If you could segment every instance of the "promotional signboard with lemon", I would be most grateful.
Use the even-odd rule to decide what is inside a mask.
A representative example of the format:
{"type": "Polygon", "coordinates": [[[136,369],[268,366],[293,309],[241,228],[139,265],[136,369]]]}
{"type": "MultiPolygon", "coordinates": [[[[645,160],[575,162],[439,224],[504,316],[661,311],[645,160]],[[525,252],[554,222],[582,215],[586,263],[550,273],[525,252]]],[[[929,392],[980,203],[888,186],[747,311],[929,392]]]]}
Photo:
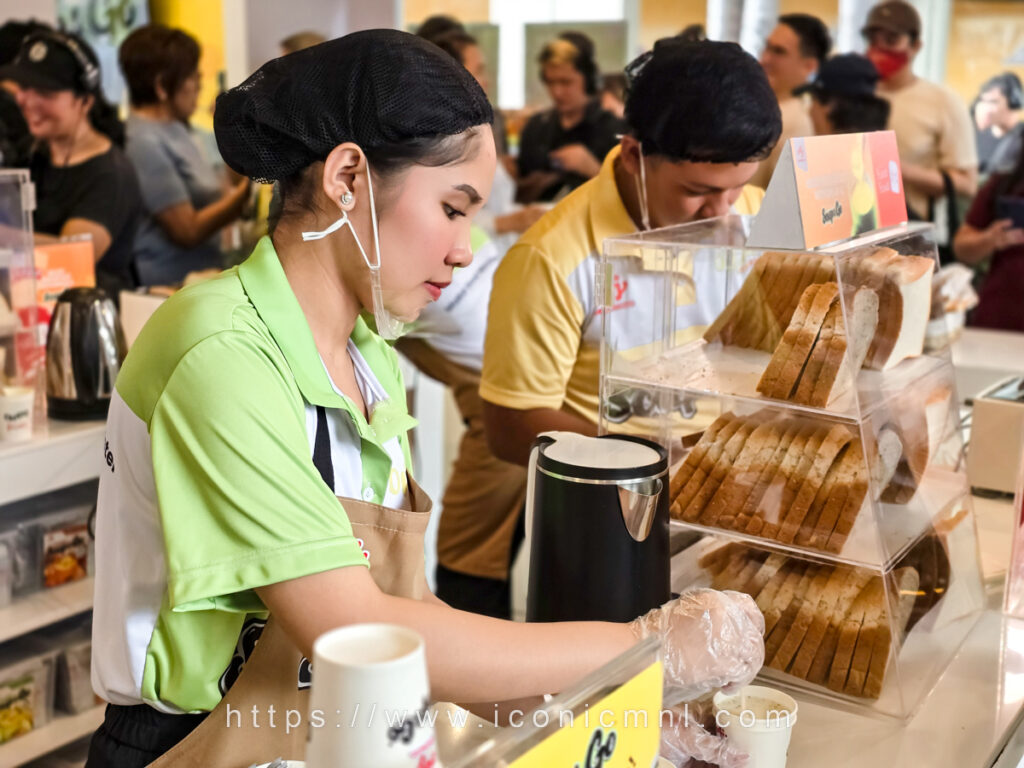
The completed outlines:
{"type": "Polygon", "coordinates": [[[806,250],[907,222],[907,214],[895,134],[889,131],[871,133],[813,137],[791,139],[784,148],[759,214],[752,225],[748,246],[806,250]]]}

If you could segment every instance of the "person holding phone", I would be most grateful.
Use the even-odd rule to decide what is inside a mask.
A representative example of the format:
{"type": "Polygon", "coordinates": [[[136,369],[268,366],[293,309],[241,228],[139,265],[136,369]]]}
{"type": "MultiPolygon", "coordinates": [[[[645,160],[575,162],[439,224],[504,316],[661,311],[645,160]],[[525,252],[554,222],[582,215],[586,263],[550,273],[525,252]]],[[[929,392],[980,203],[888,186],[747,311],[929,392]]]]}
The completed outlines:
{"type": "Polygon", "coordinates": [[[1024,312],[1019,299],[1024,291],[1024,152],[1021,152],[1010,173],[995,173],[979,191],[963,224],[958,231],[953,242],[954,253],[959,261],[972,266],[988,263],[988,269],[979,294],[979,304],[968,321],[972,326],[1024,332],[1024,312]]]}

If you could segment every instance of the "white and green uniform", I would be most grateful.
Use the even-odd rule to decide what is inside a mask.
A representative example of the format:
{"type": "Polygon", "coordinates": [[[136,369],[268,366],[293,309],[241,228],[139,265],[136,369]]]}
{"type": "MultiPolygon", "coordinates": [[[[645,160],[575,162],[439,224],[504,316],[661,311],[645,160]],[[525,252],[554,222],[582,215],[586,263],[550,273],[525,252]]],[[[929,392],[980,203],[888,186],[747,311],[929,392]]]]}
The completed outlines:
{"type": "Polygon", "coordinates": [[[124,363],[111,404],[106,433],[106,462],[98,495],[96,599],[93,628],[93,686],[104,699],[123,706],[145,702],[166,713],[208,711],[222,698],[220,680],[231,664],[245,620],[266,614],[254,588],[340,567],[362,565],[375,553],[364,553],[335,494],[396,507],[407,505],[408,430],[416,423],[406,412],[404,387],[394,351],[359,318],[349,342],[358,384],[371,416],[369,421],[332,383],[270,240],[265,237],[242,266],[172,296],[146,325],[124,363]],[[311,461],[319,405],[326,409],[336,487],[329,489],[311,461]]]}

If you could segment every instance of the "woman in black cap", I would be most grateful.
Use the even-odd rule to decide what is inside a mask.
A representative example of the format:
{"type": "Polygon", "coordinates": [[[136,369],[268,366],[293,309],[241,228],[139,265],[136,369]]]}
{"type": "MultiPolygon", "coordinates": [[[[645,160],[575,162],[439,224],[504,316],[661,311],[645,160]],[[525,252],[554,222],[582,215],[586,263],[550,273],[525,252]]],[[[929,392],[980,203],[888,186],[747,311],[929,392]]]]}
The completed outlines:
{"type": "MultiPolygon", "coordinates": [[[[423,635],[434,698],[466,702],[518,699],[561,690],[648,635],[663,640],[668,698],[678,700],[751,678],[763,661],[762,618],[750,598],[705,590],[690,594],[628,625],[592,623],[522,625],[461,612],[440,603],[424,587],[423,538],[429,502],[411,479],[405,394],[395,355],[382,336],[393,337],[448,285],[453,269],[469,263],[470,220],[488,194],[495,163],[490,109],[483,91],[463,67],[427,41],[393,30],[355,33],[270,62],[216,102],[215,129],[222,156],[237,173],[282,184],[282,210],[277,225],[242,266],[175,294],[156,312],[136,341],[119,374],[108,417],[106,457],[97,503],[93,681],[110,706],[90,748],[89,768],[196,765],[213,768],[303,757],[306,728],[266,727],[275,713],[306,713],[312,643],[328,628],[363,622],[390,622],[410,627],[423,635]]],[[[679,723],[675,741],[685,745],[714,737],[679,723]]],[[[717,741],[701,753],[727,754],[717,741]]],[[[414,738],[400,749],[429,749],[414,738]]]]}
{"type": "Polygon", "coordinates": [[[137,283],[132,266],[132,247],[141,211],[139,188],[133,167],[121,150],[124,138],[123,128],[113,107],[104,100],[101,88],[99,62],[92,48],[82,38],[51,30],[39,30],[26,36],[14,61],[0,70],[0,79],[12,79],[19,87],[17,101],[36,144],[30,167],[38,204],[32,218],[37,235],[66,237],[80,235],[92,236],[97,282],[116,302],[121,289],[132,289],[137,283]]]}

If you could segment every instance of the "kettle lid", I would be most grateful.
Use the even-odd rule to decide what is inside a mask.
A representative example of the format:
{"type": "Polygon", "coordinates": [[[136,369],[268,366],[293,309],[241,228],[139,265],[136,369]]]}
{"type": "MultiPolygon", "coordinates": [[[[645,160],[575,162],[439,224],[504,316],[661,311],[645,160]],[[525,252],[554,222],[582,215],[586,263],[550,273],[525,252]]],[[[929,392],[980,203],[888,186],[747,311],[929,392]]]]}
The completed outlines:
{"type": "Polygon", "coordinates": [[[668,465],[667,452],[659,444],[642,438],[623,435],[607,435],[599,437],[591,437],[571,432],[546,432],[539,436],[535,445],[539,451],[538,466],[546,471],[572,479],[606,481],[635,481],[659,476],[667,471],[668,465]]]}

